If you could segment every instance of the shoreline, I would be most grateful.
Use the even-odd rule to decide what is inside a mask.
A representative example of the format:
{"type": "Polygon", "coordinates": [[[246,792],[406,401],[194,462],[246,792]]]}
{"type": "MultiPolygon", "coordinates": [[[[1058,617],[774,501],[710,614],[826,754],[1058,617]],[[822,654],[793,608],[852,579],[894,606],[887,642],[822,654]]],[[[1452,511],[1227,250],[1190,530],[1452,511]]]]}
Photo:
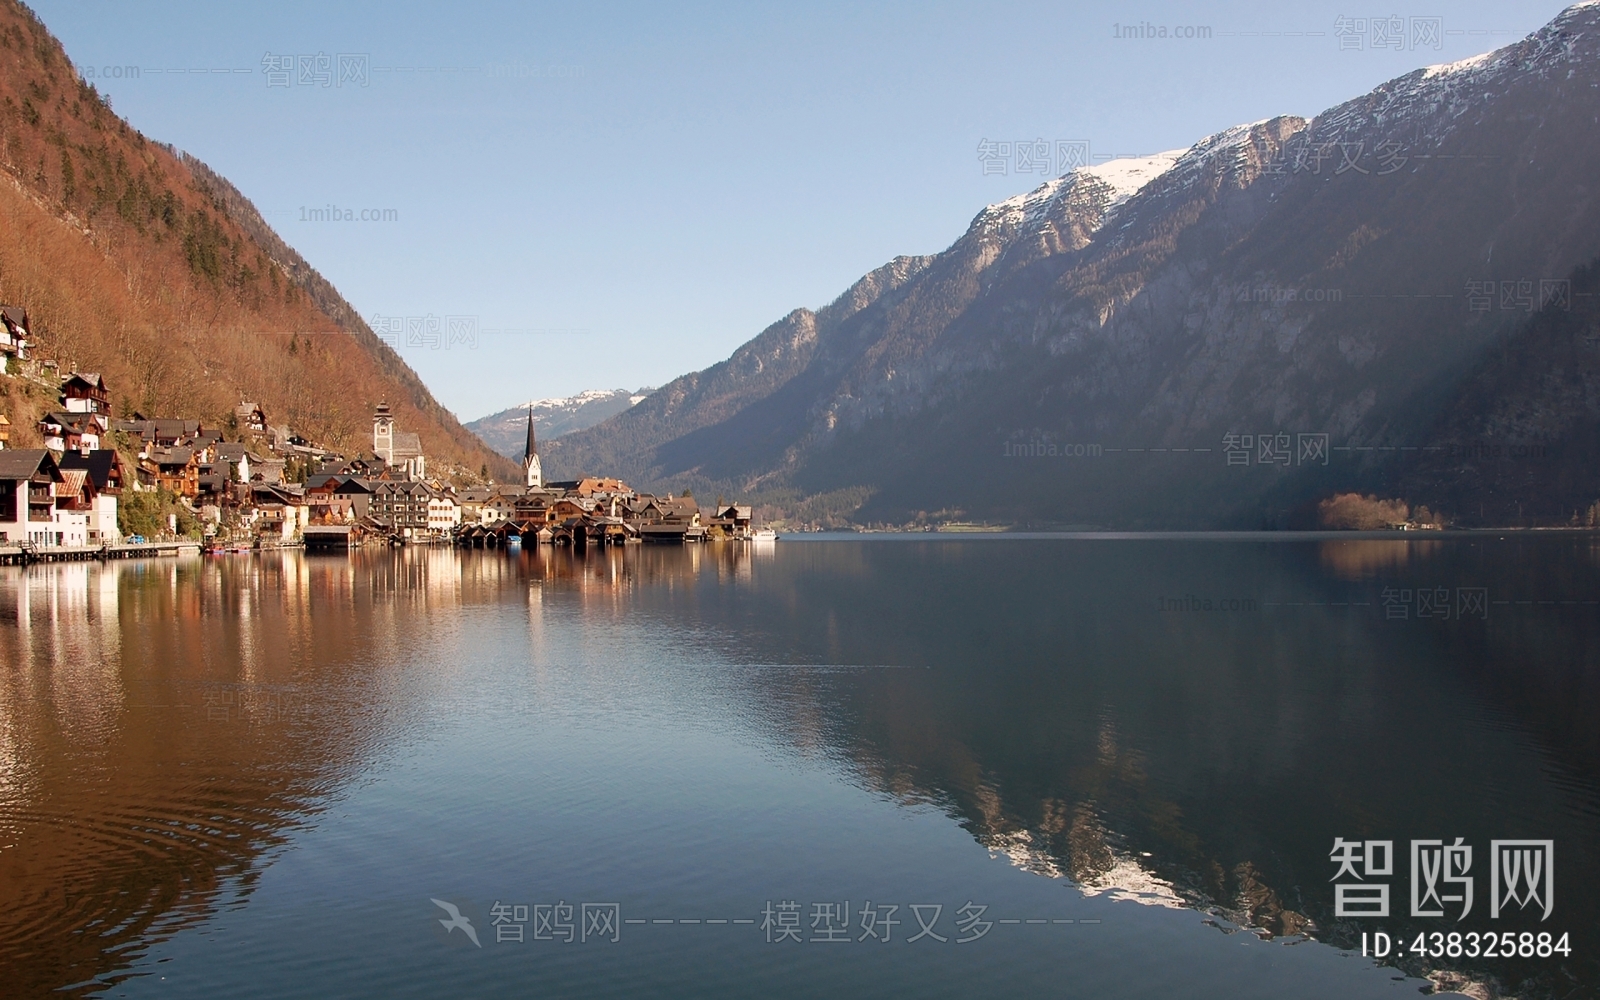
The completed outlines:
{"type": "Polygon", "coordinates": [[[1553,527],[1549,528],[1480,528],[1407,531],[1385,530],[1362,531],[1325,529],[1309,530],[1121,530],[1107,529],[1085,530],[1011,529],[941,531],[904,531],[888,529],[778,532],[779,541],[832,541],[873,538],[896,539],[950,540],[954,538],[1040,540],[1256,540],[1264,541],[1339,540],[1424,541],[1445,538],[1458,539],[1508,535],[1567,535],[1600,534],[1600,527],[1553,527]]]}

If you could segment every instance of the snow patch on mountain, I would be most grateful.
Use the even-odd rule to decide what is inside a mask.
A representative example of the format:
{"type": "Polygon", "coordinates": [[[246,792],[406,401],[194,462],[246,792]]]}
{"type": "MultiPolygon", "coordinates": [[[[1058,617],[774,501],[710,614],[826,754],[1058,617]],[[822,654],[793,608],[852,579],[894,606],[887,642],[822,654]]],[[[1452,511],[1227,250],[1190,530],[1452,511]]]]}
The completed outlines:
{"type": "Polygon", "coordinates": [[[591,403],[612,400],[623,394],[629,395],[630,405],[646,397],[641,395],[628,394],[626,390],[585,390],[571,396],[533,400],[517,408],[524,410],[531,408],[535,411],[536,419],[539,412],[571,409],[591,403]]]}
{"type": "Polygon", "coordinates": [[[1176,149],[1144,157],[1118,158],[1096,166],[1080,168],[1081,172],[1102,181],[1112,189],[1113,197],[1108,209],[1113,208],[1130,198],[1149,183],[1169,170],[1189,150],[1176,149]]]}
{"type": "Polygon", "coordinates": [[[496,452],[511,458],[520,458],[526,442],[526,423],[531,408],[538,440],[547,441],[596,425],[638,404],[654,390],[647,387],[634,391],[623,389],[582,391],[569,396],[537,399],[464,424],[466,428],[476,434],[496,452]]]}
{"type": "Polygon", "coordinates": [[[1431,65],[1423,69],[1423,79],[1429,79],[1469,71],[1482,66],[1493,60],[1497,53],[1493,51],[1480,54],[1450,63],[1431,65]]]}
{"type": "Polygon", "coordinates": [[[1015,223],[1026,229],[1038,228],[1053,216],[1059,201],[1090,183],[1102,186],[1107,199],[1102,209],[1101,223],[1107,214],[1170,169],[1188,151],[1179,149],[1141,157],[1121,157],[1101,164],[1077,168],[1059,178],[1053,179],[1032,190],[986,207],[981,217],[991,224],[1015,223]]]}

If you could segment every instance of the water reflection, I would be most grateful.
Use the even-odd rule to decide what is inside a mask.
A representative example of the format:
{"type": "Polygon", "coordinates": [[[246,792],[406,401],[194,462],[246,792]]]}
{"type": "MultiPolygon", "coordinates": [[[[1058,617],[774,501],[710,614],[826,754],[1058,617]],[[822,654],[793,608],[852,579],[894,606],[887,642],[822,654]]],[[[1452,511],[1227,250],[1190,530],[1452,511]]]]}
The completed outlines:
{"type": "Polygon", "coordinates": [[[1416,541],[1360,539],[1346,540],[1334,539],[1321,542],[1317,547],[1320,562],[1338,579],[1349,581],[1367,580],[1421,563],[1441,553],[1447,543],[1433,540],[1416,541]]]}
{"type": "MultiPolygon", "coordinates": [[[[1359,944],[1360,922],[1333,917],[1327,851],[1335,836],[1406,839],[1464,836],[1484,853],[1491,838],[1552,837],[1564,845],[1565,929],[1590,941],[1600,913],[1587,889],[1600,883],[1591,845],[1600,841],[1596,787],[1600,636],[1594,606],[1600,587],[1585,539],[1541,542],[1125,543],[969,544],[891,542],[788,549],[776,570],[756,579],[754,615],[797,661],[911,664],[930,670],[758,676],[752,700],[796,709],[787,723],[797,747],[825,739],[847,749],[862,782],[900,800],[940,802],[981,842],[1031,872],[1072,878],[1082,890],[1161,906],[1192,905],[1267,936],[1310,935],[1347,946],[1359,944]],[[1417,594],[1448,589],[1450,616],[1418,617],[1417,594]],[[1456,590],[1486,590],[1485,616],[1456,617],[1456,590]]],[[[1597,982],[1591,947],[1560,970],[1545,962],[1403,962],[1404,969],[1454,984],[1494,978],[1529,995],[1565,995],[1568,981],[1597,982]]],[[[1403,871],[1391,933],[1439,929],[1405,915],[1403,871]]],[[[1484,902],[1468,927],[1485,924],[1484,902]]]]}
{"type": "MultiPolygon", "coordinates": [[[[1600,570],[1589,541],[1158,542],[874,542],[610,549],[591,554],[365,550],[346,556],[267,555],[0,569],[0,961],[26,996],[113,982],[153,943],[247,898],[263,865],[343,787],[414,740],[445,705],[490,705],[507,694],[473,686],[454,652],[488,634],[507,657],[528,659],[532,700],[560,699],[564,669],[548,651],[557,634],[606,649],[645,645],[713,672],[692,677],[663,670],[663,684],[694,686],[801,757],[829,760],[858,784],[904,805],[936,804],[992,852],[1089,895],[1212,911],[1218,928],[1352,944],[1362,927],[1332,918],[1327,850],[1334,837],[1554,838],[1563,847],[1560,915],[1579,947],[1571,962],[1428,963],[1407,970],[1495,978],[1530,995],[1561,995],[1565,980],[1594,984],[1598,841],[1596,633],[1600,570]],[[1418,592],[1484,588],[1486,616],[1416,617],[1418,592]],[[1395,618],[1385,590],[1410,593],[1409,617],[1395,618]]],[[[1385,925],[1392,932],[1422,925],[1401,915],[1385,925]]]]}

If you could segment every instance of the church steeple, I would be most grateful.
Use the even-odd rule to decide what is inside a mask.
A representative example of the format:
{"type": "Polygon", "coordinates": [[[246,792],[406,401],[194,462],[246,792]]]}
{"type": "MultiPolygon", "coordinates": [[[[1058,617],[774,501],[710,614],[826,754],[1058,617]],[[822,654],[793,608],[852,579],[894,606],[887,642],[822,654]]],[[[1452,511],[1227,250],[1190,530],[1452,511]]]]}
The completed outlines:
{"type": "Polygon", "coordinates": [[[533,416],[533,408],[530,403],[528,411],[528,417],[525,450],[523,461],[526,475],[526,486],[533,488],[542,488],[542,467],[537,452],[534,421],[533,416]]]}

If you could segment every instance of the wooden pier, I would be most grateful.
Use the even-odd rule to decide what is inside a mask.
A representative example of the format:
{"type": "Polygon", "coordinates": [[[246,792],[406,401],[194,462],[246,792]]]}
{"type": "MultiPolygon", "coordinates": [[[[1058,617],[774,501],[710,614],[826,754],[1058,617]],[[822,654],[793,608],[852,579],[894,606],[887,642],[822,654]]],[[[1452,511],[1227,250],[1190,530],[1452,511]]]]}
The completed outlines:
{"type": "Polygon", "coordinates": [[[174,557],[186,555],[200,555],[201,544],[193,541],[170,541],[168,542],[123,543],[87,546],[56,546],[8,545],[0,546],[0,565],[24,565],[32,563],[161,557],[174,557]]]}

